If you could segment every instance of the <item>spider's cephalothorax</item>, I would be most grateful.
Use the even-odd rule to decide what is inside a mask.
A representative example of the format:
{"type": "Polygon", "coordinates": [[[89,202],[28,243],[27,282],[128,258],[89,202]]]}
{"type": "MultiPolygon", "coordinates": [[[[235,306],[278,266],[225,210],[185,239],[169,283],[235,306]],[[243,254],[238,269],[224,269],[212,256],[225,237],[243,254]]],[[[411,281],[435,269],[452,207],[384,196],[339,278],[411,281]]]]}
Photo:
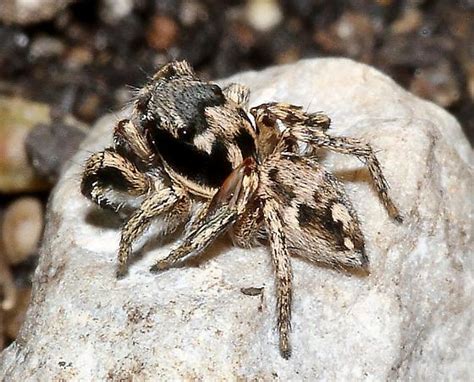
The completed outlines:
{"type": "Polygon", "coordinates": [[[157,72],[150,83],[138,93],[130,119],[120,121],[114,129],[114,146],[94,154],[87,160],[81,184],[82,193],[102,207],[122,212],[128,216],[122,230],[118,258],[118,276],[125,275],[133,244],[156,218],[162,218],[162,233],[169,232],[188,222],[181,243],[164,259],[157,261],[151,270],[158,271],[175,266],[200,253],[226,230],[236,245],[247,247],[263,242],[270,246],[276,276],[278,329],[281,355],[287,359],[290,355],[289,337],[292,293],[290,255],[298,255],[315,262],[344,267],[368,269],[368,259],[364,250],[364,241],[357,216],[341,184],[319,164],[314,153],[318,147],[358,156],[366,163],[381,200],[394,220],[401,220],[398,210],[389,197],[387,183],[371,147],[357,139],[331,136],[326,132],[330,124],[329,118],[322,113],[306,113],[300,107],[279,103],[267,103],[248,110],[249,90],[244,86],[232,84],[222,89],[217,85],[201,81],[185,61],[169,63],[157,72]],[[253,123],[246,112],[253,116],[253,123]]]}

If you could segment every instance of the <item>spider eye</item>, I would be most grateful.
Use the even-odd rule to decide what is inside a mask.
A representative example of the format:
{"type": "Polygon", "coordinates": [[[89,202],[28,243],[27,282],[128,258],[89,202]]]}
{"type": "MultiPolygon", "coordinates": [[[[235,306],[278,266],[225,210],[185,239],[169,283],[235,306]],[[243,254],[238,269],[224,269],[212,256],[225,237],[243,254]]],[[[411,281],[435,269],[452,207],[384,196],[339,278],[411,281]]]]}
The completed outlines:
{"type": "Polygon", "coordinates": [[[223,95],[221,88],[217,85],[211,85],[211,91],[217,96],[222,97],[223,95]]]}
{"type": "Polygon", "coordinates": [[[194,137],[196,129],[195,128],[194,124],[191,124],[179,129],[178,132],[178,138],[186,142],[190,142],[194,137]]]}

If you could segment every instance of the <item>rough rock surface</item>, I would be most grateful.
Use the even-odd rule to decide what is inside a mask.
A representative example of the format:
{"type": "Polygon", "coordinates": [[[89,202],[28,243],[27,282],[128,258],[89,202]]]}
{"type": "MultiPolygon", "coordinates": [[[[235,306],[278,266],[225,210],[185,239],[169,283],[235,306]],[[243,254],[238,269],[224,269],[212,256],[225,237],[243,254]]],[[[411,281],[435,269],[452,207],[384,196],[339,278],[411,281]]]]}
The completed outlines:
{"type": "Polygon", "coordinates": [[[402,226],[391,222],[380,204],[359,160],[336,154],[325,154],[323,162],[344,181],[361,219],[371,263],[371,274],[366,277],[350,276],[294,258],[293,357],[287,361],[279,357],[275,327],[273,274],[270,258],[265,247],[249,251],[231,247],[222,239],[199,264],[154,275],[147,271],[153,260],[168,253],[169,245],[154,244],[132,265],[129,276],[117,282],[114,275],[119,234],[117,221],[111,215],[99,213],[79,193],[79,176],[84,158],[109,142],[115,116],[102,119],[58,184],[51,201],[41,258],[36,272],[32,304],[17,341],[0,355],[0,379],[12,380],[128,380],[212,378],[218,380],[235,378],[273,380],[472,380],[472,244],[470,236],[472,208],[472,152],[455,119],[440,108],[413,96],[372,68],[343,59],[321,59],[236,76],[232,79],[251,85],[253,104],[276,100],[299,104],[312,111],[323,110],[333,119],[332,133],[361,137],[374,146],[406,220],[402,226]],[[248,296],[240,290],[249,287],[264,287],[262,296],[248,296]]]}

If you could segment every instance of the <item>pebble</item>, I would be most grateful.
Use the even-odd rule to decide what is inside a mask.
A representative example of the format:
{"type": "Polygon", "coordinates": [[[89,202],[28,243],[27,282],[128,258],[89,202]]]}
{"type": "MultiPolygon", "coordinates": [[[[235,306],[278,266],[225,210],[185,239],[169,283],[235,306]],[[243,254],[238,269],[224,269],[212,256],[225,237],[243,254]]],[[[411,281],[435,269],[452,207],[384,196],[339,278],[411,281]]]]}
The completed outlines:
{"type": "Polygon", "coordinates": [[[205,6],[202,2],[194,0],[184,0],[179,10],[179,19],[181,23],[184,27],[191,27],[200,21],[204,20],[208,20],[209,15],[205,6]]]}
{"type": "Polygon", "coordinates": [[[346,55],[364,62],[372,62],[373,54],[376,38],[376,30],[374,24],[368,16],[358,12],[346,12],[335,22],[328,29],[316,29],[313,38],[314,42],[323,48],[325,52],[332,54],[339,54],[346,55]]]}
{"type": "Polygon", "coordinates": [[[282,12],[279,5],[277,1],[273,0],[251,0],[247,2],[245,13],[248,23],[257,30],[263,32],[269,31],[275,27],[281,22],[283,17],[282,12]]]}
{"type": "Polygon", "coordinates": [[[29,0],[25,1],[13,0],[2,0],[0,10],[0,21],[1,21],[7,24],[14,24],[27,25],[49,20],[53,18],[75,0],[29,0]]]}
{"type": "Polygon", "coordinates": [[[152,19],[151,24],[147,32],[147,39],[148,43],[153,49],[158,50],[165,50],[170,48],[174,45],[176,41],[178,36],[179,28],[176,22],[170,17],[162,15],[157,15],[152,19]]]}
{"type": "Polygon", "coordinates": [[[132,12],[134,4],[134,0],[102,0],[100,3],[100,15],[101,19],[107,23],[111,24],[115,24],[119,23],[122,19],[126,17],[132,12]]]}
{"type": "Polygon", "coordinates": [[[371,20],[368,16],[360,13],[352,12],[346,12],[336,23],[334,26],[335,35],[339,38],[339,48],[344,52],[351,57],[360,59],[365,62],[369,62],[372,55],[375,42],[375,30],[371,20]]]}
{"type": "MultiPolygon", "coordinates": [[[[2,323],[2,312],[10,310],[15,306],[17,299],[17,292],[11,272],[9,267],[6,261],[4,251],[0,250],[0,343],[1,345],[2,333],[1,325],[2,323]]],[[[0,351],[2,348],[0,345],[0,351]]]]}
{"type": "Polygon", "coordinates": [[[39,124],[36,128],[31,131],[26,139],[26,150],[33,166],[38,174],[54,184],[58,179],[63,168],[70,164],[70,158],[75,154],[87,131],[85,127],[77,123],[70,123],[67,121],[54,121],[50,124],[39,124]]]}
{"type": "Polygon", "coordinates": [[[44,35],[40,35],[32,41],[29,54],[32,59],[46,58],[50,58],[56,56],[60,56],[65,50],[65,45],[60,39],[44,35]]]}
{"type": "MultiPolygon", "coordinates": [[[[140,260],[133,263],[125,280],[116,281],[114,259],[119,231],[91,223],[88,207],[90,203],[77,192],[77,175],[89,151],[110,143],[111,126],[118,116],[111,115],[103,119],[75,159],[76,166],[68,170],[51,199],[49,228],[44,243],[49,258],[41,261],[34,277],[42,283],[35,291],[21,338],[0,357],[0,379],[15,380],[34,379],[115,380],[178,380],[188,377],[205,380],[254,379],[309,380],[354,380],[354,369],[361,380],[365,372],[374,380],[409,380],[420,374],[433,381],[441,374],[449,380],[467,380],[470,342],[465,333],[470,329],[470,294],[465,281],[470,275],[469,263],[470,195],[469,182],[471,150],[454,118],[441,110],[402,90],[394,81],[371,68],[346,59],[304,60],[295,65],[239,74],[229,80],[251,85],[255,96],[274,95],[270,99],[296,100],[309,111],[334,109],[348,136],[364,137],[375,145],[392,186],[392,196],[404,211],[408,224],[393,224],[360,172],[347,184],[364,219],[363,226],[371,251],[371,275],[367,277],[348,277],[292,258],[296,277],[292,340],[294,352],[289,362],[279,356],[272,294],[274,286],[268,254],[260,248],[247,251],[222,245],[211,261],[203,261],[200,268],[190,267],[168,272],[162,277],[150,277],[148,269],[154,259],[166,256],[168,248],[155,247],[140,260]],[[270,297],[263,301],[263,313],[259,313],[260,299],[242,295],[241,288],[269,286],[270,297]],[[84,357],[84,348],[77,344],[87,333],[86,343],[94,350],[94,357],[84,357]],[[71,374],[66,375],[58,360],[72,362],[71,374]],[[394,371],[393,365],[406,358],[408,352],[410,360],[394,371]],[[411,133],[419,139],[407,139],[407,123],[411,133]],[[404,150],[405,161],[400,160],[400,150],[404,150]],[[209,316],[220,317],[209,324],[209,316]]],[[[327,157],[329,168],[337,168],[339,173],[355,173],[352,162],[336,155],[327,157]]]]}
{"type": "Polygon", "coordinates": [[[458,101],[461,95],[458,81],[448,61],[441,61],[430,67],[418,69],[410,85],[410,91],[418,95],[423,98],[431,100],[443,107],[449,107],[458,101]]]}
{"type": "Polygon", "coordinates": [[[402,14],[401,16],[394,21],[390,28],[392,33],[397,35],[411,33],[415,31],[420,28],[423,21],[422,14],[417,8],[407,8],[402,14]]]}
{"type": "Polygon", "coordinates": [[[24,320],[25,316],[31,297],[31,288],[20,288],[17,292],[17,299],[16,303],[14,307],[8,311],[4,312],[4,336],[9,340],[14,340],[16,337],[24,320]]]}
{"type": "Polygon", "coordinates": [[[12,265],[18,264],[24,261],[33,254],[36,253],[43,229],[44,221],[44,216],[42,203],[37,198],[31,197],[20,197],[6,207],[1,226],[1,235],[4,253],[7,262],[12,265]]]}
{"type": "Polygon", "coordinates": [[[34,169],[29,162],[24,143],[28,133],[37,123],[47,123],[50,119],[49,115],[50,109],[47,105],[29,101],[20,98],[0,97],[0,193],[12,193],[38,191],[49,187],[48,183],[41,179],[34,173],[34,169]]]}
{"type": "Polygon", "coordinates": [[[1,309],[0,310],[0,352],[5,346],[5,342],[3,332],[4,332],[3,323],[3,315],[4,315],[1,309]]]}
{"type": "Polygon", "coordinates": [[[470,62],[470,63],[466,65],[467,81],[467,86],[469,94],[470,97],[472,102],[474,102],[474,62],[470,62]]]}
{"type": "Polygon", "coordinates": [[[66,56],[65,63],[68,68],[72,70],[76,70],[77,71],[92,63],[96,57],[95,58],[94,53],[89,47],[85,46],[78,45],[69,49],[66,56]]]}

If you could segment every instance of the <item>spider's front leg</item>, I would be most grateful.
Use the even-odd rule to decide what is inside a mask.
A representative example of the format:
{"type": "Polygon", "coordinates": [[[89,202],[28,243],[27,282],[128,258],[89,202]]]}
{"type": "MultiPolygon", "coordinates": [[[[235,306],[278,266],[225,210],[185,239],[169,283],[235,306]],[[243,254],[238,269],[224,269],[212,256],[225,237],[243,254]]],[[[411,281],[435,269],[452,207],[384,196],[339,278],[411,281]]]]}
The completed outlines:
{"type": "Polygon", "coordinates": [[[154,218],[164,214],[163,218],[168,226],[173,227],[184,221],[190,210],[190,201],[187,193],[178,186],[170,185],[171,186],[157,190],[151,190],[140,206],[131,216],[122,229],[118,257],[118,265],[117,276],[120,277],[126,273],[128,264],[132,249],[132,245],[144,232],[150,225],[154,218]]]}
{"type": "Polygon", "coordinates": [[[195,222],[180,245],[176,248],[165,258],[156,262],[151,268],[151,272],[155,272],[177,266],[190,257],[198,255],[205,249],[238,218],[239,215],[243,213],[248,202],[251,198],[258,185],[258,177],[255,171],[255,163],[253,159],[247,158],[244,162],[231,173],[209,204],[201,219],[195,222]]]}
{"type": "Polygon", "coordinates": [[[317,148],[325,148],[339,153],[355,155],[365,163],[373,180],[378,194],[388,212],[391,217],[399,222],[404,221],[397,207],[388,194],[388,183],[383,173],[379,162],[371,146],[357,139],[344,137],[337,137],[329,135],[326,131],[329,127],[330,123],[330,119],[323,114],[319,113],[311,114],[303,112],[300,108],[291,105],[283,104],[274,103],[261,105],[250,110],[259,124],[271,123],[278,125],[279,122],[286,128],[282,134],[282,141],[289,140],[304,142],[309,144],[317,148]]]}
{"type": "Polygon", "coordinates": [[[81,184],[81,193],[103,208],[119,211],[128,202],[147,193],[151,186],[151,179],[145,174],[139,171],[135,165],[126,158],[120,154],[113,148],[108,148],[103,151],[93,154],[86,162],[81,184]]]}
{"type": "Polygon", "coordinates": [[[149,161],[153,159],[153,155],[140,132],[131,121],[125,119],[118,122],[114,130],[114,147],[108,148],[89,157],[85,164],[81,186],[81,193],[103,208],[119,211],[125,204],[134,204],[134,199],[146,194],[150,189],[153,180],[142,170],[149,166],[149,161]]]}
{"type": "Polygon", "coordinates": [[[117,276],[122,276],[126,273],[133,242],[140,237],[156,216],[164,214],[164,230],[171,230],[184,220],[190,210],[190,201],[185,191],[173,184],[169,178],[154,161],[154,156],[142,134],[130,120],[122,120],[116,126],[114,132],[114,146],[92,155],[86,162],[82,180],[81,189],[83,194],[103,208],[110,208],[116,211],[122,211],[125,206],[134,211],[130,216],[122,228],[118,259],[118,265],[117,276]],[[141,204],[137,209],[137,202],[141,204]]]}

